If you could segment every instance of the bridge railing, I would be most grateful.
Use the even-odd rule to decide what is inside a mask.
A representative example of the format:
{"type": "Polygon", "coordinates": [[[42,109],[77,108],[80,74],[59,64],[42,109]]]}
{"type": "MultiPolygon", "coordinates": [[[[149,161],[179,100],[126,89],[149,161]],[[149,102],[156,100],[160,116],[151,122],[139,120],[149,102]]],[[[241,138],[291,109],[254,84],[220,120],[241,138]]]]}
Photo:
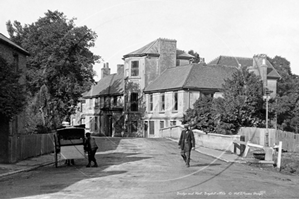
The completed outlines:
{"type": "Polygon", "coordinates": [[[162,128],[161,127],[159,136],[162,137],[172,138],[179,139],[180,137],[180,136],[182,129],[180,126],[172,126],[170,127],[162,128]]]}

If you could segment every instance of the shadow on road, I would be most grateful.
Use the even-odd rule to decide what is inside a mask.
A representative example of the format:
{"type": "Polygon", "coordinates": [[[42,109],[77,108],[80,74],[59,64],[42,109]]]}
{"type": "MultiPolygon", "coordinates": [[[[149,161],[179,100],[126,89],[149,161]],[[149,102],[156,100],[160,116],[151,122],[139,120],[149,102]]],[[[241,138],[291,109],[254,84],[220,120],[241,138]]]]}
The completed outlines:
{"type": "MultiPolygon", "coordinates": [[[[58,195],[55,194],[65,194],[73,192],[72,188],[68,189],[71,185],[78,183],[86,183],[83,181],[99,181],[99,178],[126,173],[126,170],[108,170],[113,165],[117,165],[152,158],[150,157],[137,157],[138,153],[109,152],[102,154],[97,154],[96,157],[99,167],[95,168],[94,167],[86,168],[87,160],[85,159],[79,159],[75,160],[75,165],[71,166],[67,166],[62,163],[58,168],[51,166],[43,167],[33,171],[21,173],[15,176],[0,180],[0,184],[1,188],[0,193],[2,198],[30,197],[35,197],[39,198],[41,195],[50,194],[58,195]],[[39,184],[39,186],[35,185],[39,184]]],[[[114,142],[117,144],[120,142],[114,142]]]]}

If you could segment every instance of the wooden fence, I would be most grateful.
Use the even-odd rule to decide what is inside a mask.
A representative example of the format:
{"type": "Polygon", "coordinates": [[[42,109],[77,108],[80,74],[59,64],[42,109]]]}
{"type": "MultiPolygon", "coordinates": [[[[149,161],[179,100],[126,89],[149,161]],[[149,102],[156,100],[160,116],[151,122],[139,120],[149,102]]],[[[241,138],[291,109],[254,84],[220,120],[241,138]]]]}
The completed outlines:
{"type": "Polygon", "coordinates": [[[54,138],[54,133],[50,133],[48,134],[37,134],[21,135],[17,135],[9,136],[9,154],[8,152],[9,158],[7,162],[12,163],[32,157],[33,157],[54,152],[54,143],[53,136],[54,138]]]}
{"type": "Polygon", "coordinates": [[[281,142],[282,140],[282,148],[287,151],[292,152],[298,152],[299,150],[299,134],[297,134],[290,132],[286,132],[281,130],[275,129],[270,129],[250,127],[243,127],[239,129],[238,135],[244,136],[244,140],[242,140],[246,142],[249,141],[252,143],[257,144],[264,146],[269,142],[269,146],[278,145],[280,140],[281,142]]]}

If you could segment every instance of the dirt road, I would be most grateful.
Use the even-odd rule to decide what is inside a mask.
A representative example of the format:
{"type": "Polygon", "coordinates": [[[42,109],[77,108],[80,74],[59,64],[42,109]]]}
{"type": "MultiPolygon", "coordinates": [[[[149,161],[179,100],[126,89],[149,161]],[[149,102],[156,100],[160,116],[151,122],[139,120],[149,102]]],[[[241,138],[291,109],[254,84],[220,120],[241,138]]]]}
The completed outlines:
{"type": "Polygon", "coordinates": [[[175,142],[165,139],[126,138],[122,139],[116,138],[98,138],[97,143],[101,146],[96,156],[99,164],[99,168],[85,168],[86,160],[76,160],[76,166],[69,166],[62,165],[58,168],[51,166],[45,167],[29,172],[23,173],[0,180],[0,198],[14,198],[18,197],[35,198],[152,198],[167,198],[269,198],[299,198],[299,177],[268,171],[242,164],[236,163],[227,163],[199,153],[195,151],[192,154],[191,167],[187,168],[179,154],[179,149],[175,142]]]}

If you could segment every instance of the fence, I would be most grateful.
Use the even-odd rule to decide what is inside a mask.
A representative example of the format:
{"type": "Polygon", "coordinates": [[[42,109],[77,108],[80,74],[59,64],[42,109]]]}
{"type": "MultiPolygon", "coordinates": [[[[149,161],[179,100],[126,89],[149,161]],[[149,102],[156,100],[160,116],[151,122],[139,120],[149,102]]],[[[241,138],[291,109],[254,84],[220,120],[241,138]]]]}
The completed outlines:
{"type": "Polygon", "coordinates": [[[278,145],[280,140],[281,142],[282,140],[282,148],[287,151],[291,152],[295,152],[299,151],[299,134],[295,134],[291,132],[286,132],[281,130],[271,129],[267,129],[269,130],[263,128],[247,127],[242,127],[237,134],[245,137],[245,142],[250,141],[251,143],[258,144],[264,146],[268,141],[269,145],[269,146],[278,145]]]}
{"type": "Polygon", "coordinates": [[[33,157],[54,152],[54,144],[53,139],[54,133],[51,133],[47,134],[39,134],[21,135],[17,135],[9,136],[9,157],[8,162],[12,163],[32,157],[33,157]]]}

